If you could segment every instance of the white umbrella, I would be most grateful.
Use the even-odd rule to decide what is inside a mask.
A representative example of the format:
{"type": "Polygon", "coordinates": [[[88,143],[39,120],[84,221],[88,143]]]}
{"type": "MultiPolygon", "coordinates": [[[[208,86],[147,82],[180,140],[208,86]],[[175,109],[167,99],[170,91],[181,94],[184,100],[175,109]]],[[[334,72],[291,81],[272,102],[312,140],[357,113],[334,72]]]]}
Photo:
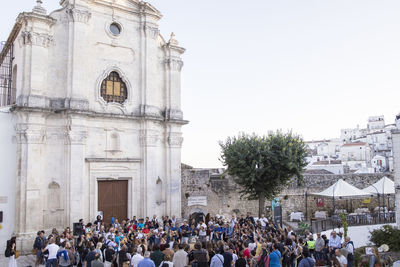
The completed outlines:
{"type": "MultiPolygon", "coordinates": [[[[386,218],[385,198],[385,194],[395,194],[395,189],[394,182],[390,179],[385,176],[382,178],[377,182],[365,188],[364,191],[368,193],[373,194],[378,196],[378,203],[379,209],[378,216],[380,221],[381,214],[380,213],[381,209],[380,200],[380,196],[382,197],[383,207],[384,218],[386,218]]],[[[389,197],[388,200],[388,207],[390,206],[389,203],[389,197]]]]}
{"type": "Polygon", "coordinates": [[[335,212],[335,198],[340,197],[363,197],[371,195],[370,193],[366,192],[355,187],[346,182],[342,179],[339,179],[337,182],[323,191],[318,193],[314,193],[311,195],[315,195],[328,197],[332,197],[333,203],[333,209],[335,212]]]}
{"type": "Polygon", "coordinates": [[[334,197],[356,197],[358,196],[363,197],[371,195],[371,193],[369,193],[351,185],[343,180],[344,179],[339,179],[337,182],[323,191],[318,193],[313,193],[313,195],[316,195],[330,197],[336,198],[334,197]]]}
{"type": "Polygon", "coordinates": [[[393,194],[395,193],[395,189],[394,182],[390,179],[387,177],[385,176],[382,178],[377,182],[365,188],[364,191],[371,194],[393,194]]]}

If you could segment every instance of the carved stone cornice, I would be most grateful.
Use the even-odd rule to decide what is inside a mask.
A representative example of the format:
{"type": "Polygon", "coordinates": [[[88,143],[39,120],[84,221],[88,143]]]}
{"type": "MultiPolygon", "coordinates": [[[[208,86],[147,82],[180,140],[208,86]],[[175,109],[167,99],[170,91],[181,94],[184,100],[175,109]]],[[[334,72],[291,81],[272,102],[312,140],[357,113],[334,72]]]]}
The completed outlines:
{"type": "Polygon", "coordinates": [[[171,59],[166,59],[165,62],[166,66],[170,69],[176,71],[181,71],[184,64],[182,60],[177,58],[169,58],[171,59]]]}
{"type": "Polygon", "coordinates": [[[171,147],[176,147],[180,148],[182,146],[183,140],[182,133],[170,133],[168,137],[168,145],[171,147]]]}
{"type": "Polygon", "coordinates": [[[83,130],[79,131],[71,131],[67,133],[67,137],[69,140],[70,144],[85,144],[87,137],[87,131],[83,130]]]}
{"type": "Polygon", "coordinates": [[[16,142],[19,144],[41,144],[45,143],[46,137],[46,132],[44,128],[32,129],[28,128],[28,124],[17,124],[15,128],[16,132],[16,142]]]}
{"type": "Polygon", "coordinates": [[[142,145],[145,147],[152,147],[157,146],[158,142],[159,144],[160,137],[159,133],[157,131],[153,130],[141,130],[140,138],[141,144],[142,145]]]}
{"type": "Polygon", "coordinates": [[[90,12],[87,10],[81,10],[76,8],[70,7],[66,10],[67,14],[69,14],[71,19],[75,22],[79,22],[87,24],[89,21],[91,17],[91,12],[90,12]]]}
{"type": "Polygon", "coordinates": [[[144,32],[146,37],[151,37],[149,38],[156,39],[158,37],[159,33],[159,29],[157,27],[148,25],[144,25],[143,28],[144,32]]]}
{"type": "Polygon", "coordinates": [[[173,109],[167,109],[165,112],[165,120],[182,120],[183,118],[183,112],[181,110],[173,109]]]}
{"type": "Polygon", "coordinates": [[[39,46],[47,48],[48,47],[53,43],[53,36],[48,34],[43,33],[39,33],[28,31],[23,31],[20,36],[19,39],[20,45],[30,45],[39,46]]]}

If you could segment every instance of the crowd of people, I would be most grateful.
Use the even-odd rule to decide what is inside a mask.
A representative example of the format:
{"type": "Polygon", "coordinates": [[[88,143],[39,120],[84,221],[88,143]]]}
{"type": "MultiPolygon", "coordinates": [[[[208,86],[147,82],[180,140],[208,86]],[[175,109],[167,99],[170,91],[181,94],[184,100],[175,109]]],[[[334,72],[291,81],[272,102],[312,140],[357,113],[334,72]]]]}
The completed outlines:
{"type": "Polygon", "coordinates": [[[184,220],[180,221],[174,216],[170,217],[166,216],[159,218],[155,215],[151,218],[139,219],[135,218],[119,221],[113,217],[109,222],[104,222],[99,215],[93,223],[85,223],[81,219],[82,233],[78,236],[72,234],[70,227],[59,233],[55,228],[47,237],[44,231],[39,231],[33,245],[33,252],[36,256],[36,266],[46,263],[46,267],[66,266],[105,267],[182,267],[188,266],[197,267],[309,267],[327,265],[338,267],[353,267],[353,260],[354,246],[349,237],[340,237],[334,230],[329,238],[317,232],[316,238],[308,232],[303,236],[297,235],[290,227],[283,228],[270,221],[263,215],[257,219],[248,214],[239,217],[233,216],[228,219],[219,217],[200,220],[184,220]]]}

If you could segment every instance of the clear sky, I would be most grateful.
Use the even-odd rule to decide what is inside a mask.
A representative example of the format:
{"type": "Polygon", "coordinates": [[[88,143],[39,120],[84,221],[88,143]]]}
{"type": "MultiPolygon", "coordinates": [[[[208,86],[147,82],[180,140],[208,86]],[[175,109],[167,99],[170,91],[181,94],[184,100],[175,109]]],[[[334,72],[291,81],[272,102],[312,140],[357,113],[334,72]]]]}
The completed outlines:
{"type": "MultiPolygon", "coordinates": [[[[400,0],[251,0],[247,1],[229,0],[151,0],[152,4],[165,15],[160,22],[161,33],[166,37],[173,31],[177,40],[188,50],[184,55],[185,65],[183,71],[182,105],[185,118],[191,122],[184,129],[183,162],[196,167],[221,167],[218,141],[242,132],[263,134],[270,130],[291,129],[309,140],[339,137],[341,128],[365,127],[369,115],[385,115],[386,123],[393,123],[395,115],[400,112],[400,0]]],[[[19,12],[32,10],[35,0],[15,0],[5,3],[0,10],[0,39],[6,39],[19,12]]],[[[48,11],[58,8],[58,0],[43,0],[48,11]]]]}

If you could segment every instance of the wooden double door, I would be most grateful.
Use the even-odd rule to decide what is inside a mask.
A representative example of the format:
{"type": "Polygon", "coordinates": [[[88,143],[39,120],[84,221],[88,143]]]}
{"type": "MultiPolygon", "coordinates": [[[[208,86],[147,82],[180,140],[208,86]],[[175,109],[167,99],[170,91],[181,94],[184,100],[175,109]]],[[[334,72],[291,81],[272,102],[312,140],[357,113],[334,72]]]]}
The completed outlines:
{"type": "Polygon", "coordinates": [[[128,180],[115,180],[113,181],[98,181],[98,211],[103,211],[103,221],[108,225],[111,221],[111,217],[117,218],[120,223],[123,220],[127,219],[128,215],[127,213],[128,207],[128,180]]]}

